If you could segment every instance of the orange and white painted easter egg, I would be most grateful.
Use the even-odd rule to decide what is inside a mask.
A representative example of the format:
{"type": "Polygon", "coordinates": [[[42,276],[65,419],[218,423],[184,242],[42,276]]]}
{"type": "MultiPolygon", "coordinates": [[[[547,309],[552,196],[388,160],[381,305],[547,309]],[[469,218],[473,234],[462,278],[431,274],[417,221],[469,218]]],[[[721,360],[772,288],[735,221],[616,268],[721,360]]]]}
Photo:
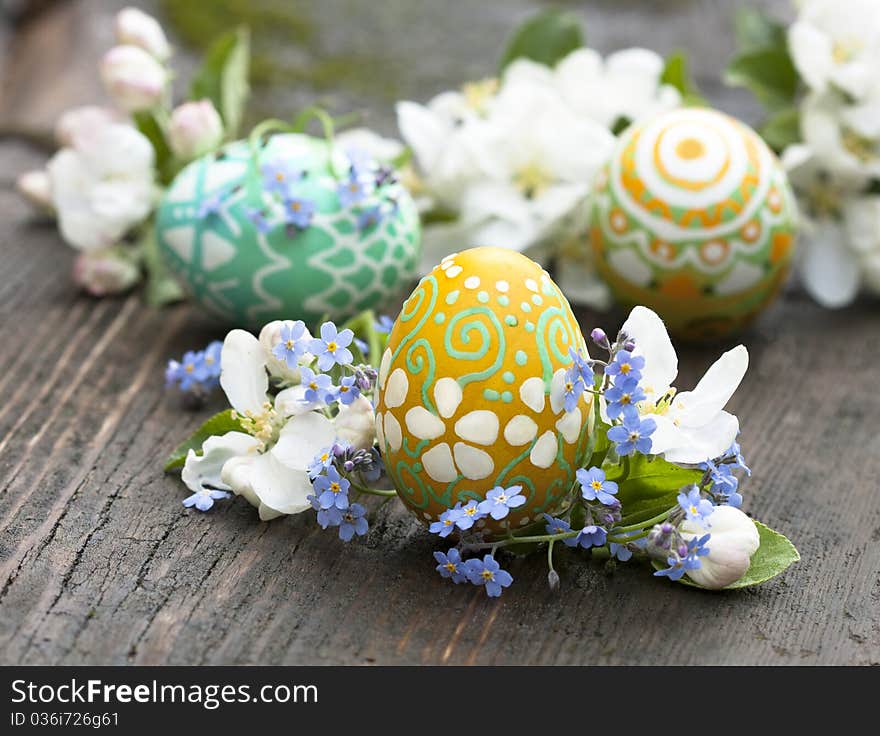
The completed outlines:
{"type": "Polygon", "coordinates": [[[405,303],[392,331],[380,364],[376,428],[386,467],[404,504],[426,523],[435,520],[446,509],[473,499],[481,501],[494,486],[521,485],[528,501],[500,522],[482,518],[476,526],[490,536],[522,528],[566,507],[579,465],[590,450],[592,394],[584,393],[574,411],[564,412],[563,399],[566,368],[571,364],[570,347],[587,354],[584,338],[567,301],[549,275],[536,263],[519,253],[499,248],[480,247],[449,256],[421,281],[405,303]]]}

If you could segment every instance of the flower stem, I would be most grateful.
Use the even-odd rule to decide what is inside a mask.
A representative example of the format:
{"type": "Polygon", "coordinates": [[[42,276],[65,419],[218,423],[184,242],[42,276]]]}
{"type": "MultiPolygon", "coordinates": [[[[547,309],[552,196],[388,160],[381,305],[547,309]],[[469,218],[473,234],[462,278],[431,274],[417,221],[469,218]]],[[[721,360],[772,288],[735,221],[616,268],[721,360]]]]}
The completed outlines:
{"type": "Polygon", "coordinates": [[[675,507],[673,507],[656,516],[642,522],[622,527],[616,527],[614,531],[618,532],[641,531],[648,527],[666,520],[675,509],[675,507]]]}
{"type": "Polygon", "coordinates": [[[359,493],[389,498],[397,495],[397,491],[393,489],[374,489],[360,483],[348,477],[351,484],[359,493]]]}

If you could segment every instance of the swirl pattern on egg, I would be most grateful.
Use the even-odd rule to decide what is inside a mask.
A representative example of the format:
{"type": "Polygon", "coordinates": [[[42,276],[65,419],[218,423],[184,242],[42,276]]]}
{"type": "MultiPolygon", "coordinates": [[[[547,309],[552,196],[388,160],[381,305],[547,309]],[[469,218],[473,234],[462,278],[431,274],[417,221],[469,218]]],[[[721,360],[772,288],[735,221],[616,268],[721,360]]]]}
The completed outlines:
{"type": "Polygon", "coordinates": [[[491,534],[526,526],[565,506],[580,462],[589,449],[592,395],[585,393],[572,413],[563,409],[564,374],[571,361],[569,347],[586,353],[586,344],[568,302],[547,273],[524,255],[498,248],[476,248],[449,256],[421,281],[405,303],[392,331],[380,365],[376,431],[387,469],[404,503],[424,521],[431,521],[458,502],[479,501],[495,486],[521,485],[528,501],[500,523],[485,518],[477,526],[491,534]]]}
{"type": "Polygon", "coordinates": [[[670,112],[633,126],[622,135],[614,155],[597,178],[593,199],[591,241],[597,268],[623,305],[645,304],[658,311],[672,331],[686,337],[716,337],[743,327],[776,295],[787,273],[793,252],[796,209],[786,174],[774,154],[754,131],[741,122],[714,110],[693,108],[670,112]]]}

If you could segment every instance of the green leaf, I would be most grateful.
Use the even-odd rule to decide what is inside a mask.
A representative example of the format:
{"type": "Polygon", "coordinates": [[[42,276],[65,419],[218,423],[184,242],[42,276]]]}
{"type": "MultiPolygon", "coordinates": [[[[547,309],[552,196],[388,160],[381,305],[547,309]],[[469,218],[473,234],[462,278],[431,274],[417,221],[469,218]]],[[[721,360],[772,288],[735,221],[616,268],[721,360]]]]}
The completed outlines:
{"type": "Polygon", "coordinates": [[[218,38],[207,51],[203,64],[193,79],[190,97],[195,100],[207,98],[211,100],[224,121],[227,139],[234,140],[238,135],[250,90],[248,81],[250,62],[250,35],[247,28],[241,27],[218,38]]]}
{"type": "Polygon", "coordinates": [[[584,37],[580,19],[574,14],[550,8],[533,16],[516,29],[507,44],[499,65],[499,70],[503,71],[510,63],[519,58],[526,58],[548,66],[552,66],[573,51],[584,46],[584,37]]]}
{"type": "Polygon", "coordinates": [[[725,588],[736,589],[757,585],[767,581],[779,575],[791,565],[800,560],[800,555],[792,542],[780,533],[775,531],[758,521],[754,521],[759,533],[760,545],[752,557],[749,569],[743,577],[725,588]]]}
{"type": "Polygon", "coordinates": [[[161,126],[152,112],[148,111],[141,111],[133,114],[133,118],[137,128],[150,142],[154,150],[156,167],[159,173],[159,177],[162,184],[169,184],[173,176],[173,155],[161,126]]]}
{"type": "Polygon", "coordinates": [[[772,48],[785,48],[787,44],[786,29],[784,25],[761,10],[748,7],[742,7],[737,12],[735,18],[735,34],[738,48],[740,52],[772,48]]]}
{"type": "Polygon", "coordinates": [[[798,108],[792,107],[780,111],[771,116],[760,129],[760,133],[770,147],[779,152],[788,146],[801,140],[800,117],[798,108]]]}
{"type": "Polygon", "coordinates": [[[205,422],[185,441],[176,447],[167,459],[164,468],[166,472],[174,470],[183,466],[189,450],[192,449],[201,455],[201,447],[205,440],[212,436],[225,434],[230,431],[243,431],[239,420],[232,416],[232,409],[228,409],[213,416],[205,422]]]}
{"type": "Polygon", "coordinates": [[[666,84],[675,88],[681,93],[683,101],[688,105],[699,106],[707,103],[700,93],[698,88],[692,79],[689,68],[689,64],[686,52],[682,50],[677,50],[668,57],[660,79],[661,84],[666,84]]]}
{"type": "Polygon", "coordinates": [[[649,458],[641,454],[630,457],[622,458],[620,464],[605,468],[607,479],[618,483],[619,489],[616,497],[621,502],[623,514],[629,515],[664,505],[668,509],[674,502],[674,497],[682,487],[700,482],[703,474],[701,470],[681,467],[668,462],[659,457],[649,458]]]}
{"type": "Polygon", "coordinates": [[[735,86],[742,86],[752,91],[764,105],[774,110],[792,106],[798,89],[799,77],[787,49],[783,47],[761,49],[743,52],[734,57],[726,71],[725,78],[728,83],[735,86]]]}
{"type": "Polygon", "coordinates": [[[150,306],[159,307],[179,301],[185,298],[185,293],[179,284],[169,272],[159,252],[155,233],[155,229],[152,225],[144,231],[138,244],[146,274],[145,300],[150,306]]]}

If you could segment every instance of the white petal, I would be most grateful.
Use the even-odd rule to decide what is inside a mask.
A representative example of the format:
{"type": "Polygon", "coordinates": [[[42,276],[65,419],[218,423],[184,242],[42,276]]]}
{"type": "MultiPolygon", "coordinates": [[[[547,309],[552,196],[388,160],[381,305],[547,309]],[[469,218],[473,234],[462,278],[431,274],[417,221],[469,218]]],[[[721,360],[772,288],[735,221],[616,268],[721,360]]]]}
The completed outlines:
{"type": "Polygon", "coordinates": [[[823,306],[829,308],[839,308],[851,303],[857,294],[860,279],[858,262],[845,243],[845,235],[840,224],[824,219],[809,236],[802,239],[801,250],[802,257],[801,264],[804,285],[813,297],[823,306]]]}
{"type": "Polygon", "coordinates": [[[725,406],[742,381],[748,367],[749,360],[748,351],[742,344],[723,354],[706,372],[692,392],[681,392],[673,398],[672,413],[685,427],[701,427],[711,421],[725,406]]]}
{"type": "Polygon", "coordinates": [[[789,47],[796,66],[802,78],[813,89],[819,91],[824,90],[834,65],[832,52],[833,46],[831,38],[807,22],[796,22],[790,27],[788,35],[789,47]]]}
{"type": "Polygon", "coordinates": [[[241,414],[250,411],[258,414],[263,412],[263,405],[268,399],[268,375],[266,371],[266,358],[264,350],[255,336],[243,330],[236,329],[227,334],[221,353],[221,370],[220,383],[232,407],[241,414]]]}
{"type": "Polygon", "coordinates": [[[264,521],[285,514],[296,514],[312,507],[306,497],[314,492],[307,472],[303,470],[293,470],[280,462],[272,452],[260,455],[234,458],[227,462],[222,473],[223,479],[237,495],[241,495],[258,508],[260,517],[264,521]]]}
{"type": "Polygon", "coordinates": [[[333,444],[336,438],[336,433],[332,422],[325,416],[317,412],[311,412],[292,417],[282,429],[278,441],[270,451],[283,465],[295,470],[306,470],[321,451],[333,444]]]}
{"type": "Polygon", "coordinates": [[[304,397],[307,389],[304,385],[297,385],[280,391],[275,398],[275,408],[278,413],[285,417],[291,417],[313,411],[321,406],[321,402],[306,402],[304,397]]]}
{"type": "Polygon", "coordinates": [[[255,453],[260,443],[257,439],[245,433],[234,431],[222,435],[209,437],[202,445],[202,454],[198,456],[194,450],[189,451],[182,471],[181,478],[188,488],[195,492],[207,487],[223,490],[230,490],[229,486],[221,480],[221,471],[224,465],[230,458],[255,453]]]}
{"type": "Polygon", "coordinates": [[[676,353],[664,324],[656,313],[644,306],[636,306],[631,312],[622,329],[636,344],[634,355],[644,356],[646,362],[643,370],[641,383],[650,401],[656,401],[669,389],[676,377],[678,362],[676,353]]]}
{"type": "MultiPolygon", "coordinates": [[[[686,427],[679,427],[674,435],[676,444],[662,453],[667,461],[675,463],[696,464],[719,456],[731,446],[739,431],[738,417],[722,411],[708,424],[698,428],[686,427]]],[[[654,438],[660,431],[661,422],[658,420],[658,429],[652,437],[652,453],[660,454],[654,450],[654,438]]],[[[660,435],[664,440],[668,435],[660,435]]]]}

